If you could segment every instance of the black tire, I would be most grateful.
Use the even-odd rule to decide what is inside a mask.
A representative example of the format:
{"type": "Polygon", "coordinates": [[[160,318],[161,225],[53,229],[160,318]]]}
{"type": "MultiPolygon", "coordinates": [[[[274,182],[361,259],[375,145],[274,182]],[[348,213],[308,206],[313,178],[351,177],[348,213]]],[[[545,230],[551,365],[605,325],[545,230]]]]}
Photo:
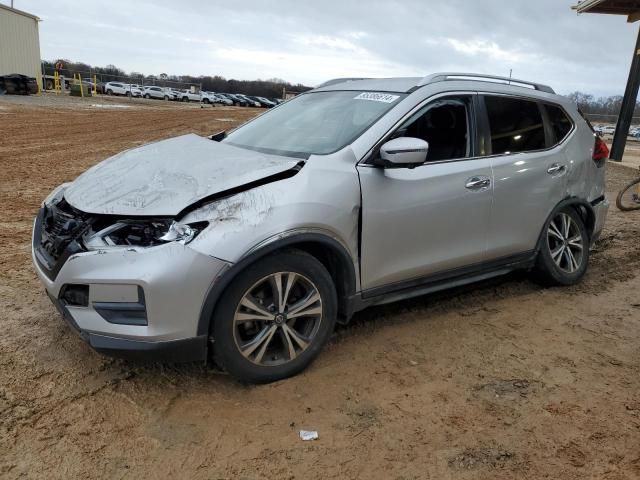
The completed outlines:
{"type": "Polygon", "coordinates": [[[573,206],[566,206],[553,212],[545,224],[540,240],[539,251],[536,263],[536,270],[539,278],[545,285],[557,285],[564,286],[573,285],[580,282],[585,274],[589,263],[589,257],[590,237],[581,214],[573,206]],[[565,236],[564,216],[569,217],[569,230],[565,236]],[[580,241],[568,242],[566,241],[579,237],[580,241]],[[558,238],[557,233],[566,238],[562,240],[558,238]],[[552,224],[558,232],[552,232],[552,224]],[[576,247],[580,242],[582,248],[576,247]]]}
{"type": "Polygon", "coordinates": [[[182,98],[182,102],[187,102],[189,101],[188,96],[187,98],[186,96],[182,98]]]}
{"type": "Polygon", "coordinates": [[[142,96],[146,99],[150,99],[150,95],[149,94],[145,94],[142,96]]]}
{"type": "Polygon", "coordinates": [[[206,97],[203,101],[203,103],[208,104],[206,105],[210,104],[210,100],[207,98],[206,97]]]}
{"type": "MultiPolygon", "coordinates": [[[[270,255],[257,261],[238,274],[225,291],[212,319],[213,357],[215,363],[241,382],[250,383],[268,383],[295,375],[305,369],[317,356],[334,330],[337,312],[337,295],[331,276],[323,265],[315,257],[298,250],[290,250],[270,255]],[[280,272],[296,273],[296,281],[306,284],[320,296],[319,306],[322,312],[315,319],[310,315],[294,319],[285,317],[278,326],[275,316],[273,321],[237,322],[236,315],[240,315],[241,302],[258,285],[267,285],[264,279],[280,272]],[[275,329],[272,335],[254,351],[263,350],[261,345],[268,344],[268,348],[275,347],[275,352],[266,353],[256,362],[257,356],[250,360],[252,353],[245,356],[241,353],[237,339],[248,322],[254,330],[260,330],[252,340],[248,340],[244,347],[256,339],[269,328],[275,329]],[[298,321],[314,324],[309,337],[304,337],[299,330],[293,330],[302,338],[308,341],[307,346],[292,356],[290,352],[292,335],[288,345],[284,339],[288,337],[285,329],[290,327],[295,328],[298,321]],[[269,365],[262,364],[268,362],[276,363],[269,365]],[[282,351],[278,351],[278,345],[282,351]]],[[[294,296],[294,290],[302,287],[292,287],[289,295],[294,296]]],[[[261,302],[260,307],[266,309],[266,305],[261,302]]],[[[288,284],[288,276],[282,281],[288,284]]],[[[277,310],[272,310],[277,317],[277,310]]],[[[299,297],[294,301],[301,302],[299,297]]]]}
{"type": "Polygon", "coordinates": [[[107,95],[111,96],[112,94],[113,96],[113,91],[109,89],[108,91],[107,89],[107,95]]]}
{"type": "Polygon", "coordinates": [[[130,91],[127,91],[126,94],[127,97],[131,98],[132,95],[130,91]]]}
{"type": "Polygon", "coordinates": [[[624,187],[618,194],[616,200],[616,207],[622,211],[629,211],[640,210],[640,199],[637,192],[630,192],[630,190],[640,183],[640,178],[638,178],[633,181],[624,187]],[[626,198],[630,196],[632,198],[626,198]]]}

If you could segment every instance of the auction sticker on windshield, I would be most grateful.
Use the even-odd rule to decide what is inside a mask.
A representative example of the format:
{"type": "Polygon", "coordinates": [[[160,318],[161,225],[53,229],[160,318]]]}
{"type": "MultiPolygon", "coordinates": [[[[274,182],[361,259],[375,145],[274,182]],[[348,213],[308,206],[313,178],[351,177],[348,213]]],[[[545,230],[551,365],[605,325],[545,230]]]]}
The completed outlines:
{"type": "Polygon", "coordinates": [[[354,98],[354,99],[374,101],[386,103],[392,103],[399,98],[399,95],[395,95],[383,93],[371,92],[363,92],[354,98]]]}

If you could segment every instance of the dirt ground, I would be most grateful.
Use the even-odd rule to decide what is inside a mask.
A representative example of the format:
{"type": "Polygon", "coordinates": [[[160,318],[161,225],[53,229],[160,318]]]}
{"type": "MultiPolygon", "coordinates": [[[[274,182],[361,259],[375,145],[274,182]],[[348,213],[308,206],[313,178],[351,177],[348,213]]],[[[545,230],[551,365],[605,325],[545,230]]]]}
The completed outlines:
{"type": "MultiPolygon", "coordinates": [[[[640,212],[623,214],[612,208],[602,239],[594,249],[589,273],[582,284],[569,288],[543,289],[522,273],[443,295],[421,298],[360,312],[349,327],[341,328],[313,366],[298,377],[266,386],[245,387],[204,365],[145,365],[110,359],[93,352],[61,321],[31,269],[29,241],[31,222],[39,203],[54,186],[69,180],[107,156],[142,143],[187,132],[211,134],[254,115],[256,110],[142,103],[126,108],[91,107],[88,100],[66,108],[62,103],[0,102],[0,478],[73,478],[304,479],[324,478],[445,479],[640,479],[640,212]],[[318,430],[319,440],[303,443],[298,436],[299,429],[318,430]]],[[[636,172],[617,165],[608,166],[608,189],[611,195],[636,172]]]]}

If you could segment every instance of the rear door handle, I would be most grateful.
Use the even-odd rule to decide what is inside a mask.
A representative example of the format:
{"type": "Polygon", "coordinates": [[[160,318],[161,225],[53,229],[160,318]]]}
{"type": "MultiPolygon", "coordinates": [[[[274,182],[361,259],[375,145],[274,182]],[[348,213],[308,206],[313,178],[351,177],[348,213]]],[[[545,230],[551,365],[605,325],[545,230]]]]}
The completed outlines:
{"type": "Polygon", "coordinates": [[[548,168],[547,173],[551,175],[561,174],[562,173],[566,170],[566,166],[558,163],[554,163],[548,168]]]}
{"type": "Polygon", "coordinates": [[[468,179],[464,187],[470,190],[482,190],[487,188],[491,185],[491,181],[488,177],[482,176],[475,176],[468,179]]]}

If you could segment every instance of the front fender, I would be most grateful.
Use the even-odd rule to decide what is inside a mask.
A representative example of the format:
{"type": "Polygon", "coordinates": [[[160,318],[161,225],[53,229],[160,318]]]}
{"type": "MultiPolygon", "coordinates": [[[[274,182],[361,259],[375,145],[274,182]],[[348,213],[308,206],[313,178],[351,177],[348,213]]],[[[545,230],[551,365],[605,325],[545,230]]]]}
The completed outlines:
{"type": "Polygon", "coordinates": [[[349,314],[347,304],[355,294],[357,286],[356,264],[346,248],[339,240],[323,232],[307,230],[286,232],[263,243],[258,247],[249,252],[238,262],[221,271],[212,283],[202,307],[197,329],[198,335],[210,334],[210,323],[217,304],[225,290],[231,283],[237,275],[250,265],[273,252],[288,248],[300,247],[305,249],[312,245],[317,245],[330,251],[340,259],[340,279],[334,278],[334,282],[340,281],[342,285],[336,285],[340,293],[341,309],[348,316],[349,314]]]}

